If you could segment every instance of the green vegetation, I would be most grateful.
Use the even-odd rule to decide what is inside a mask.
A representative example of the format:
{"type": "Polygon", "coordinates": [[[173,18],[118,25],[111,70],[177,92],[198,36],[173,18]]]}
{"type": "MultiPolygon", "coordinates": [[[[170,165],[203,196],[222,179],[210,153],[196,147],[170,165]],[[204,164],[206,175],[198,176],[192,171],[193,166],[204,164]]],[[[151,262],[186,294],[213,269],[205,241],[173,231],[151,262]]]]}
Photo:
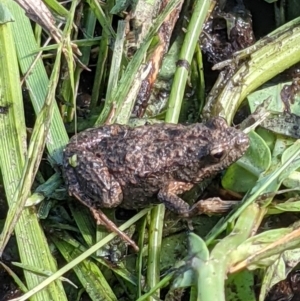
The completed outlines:
{"type": "MultiPolygon", "coordinates": [[[[258,300],[263,301],[273,285],[282,280],[299,263],[300,241],[299,220],[300,152],[299,131],[300,101],[296,91],[290,92],[293,97],[285,99],[281,91],[292,84],[280,78],[270,86],[261,86],[300,60],[300,14],[298,2],[288,1],[287,13],[283,14],[284,7],[276,5],[276,22],[278,28],[249,47],[234,53],[234,57],[216,65],[215,69],[231,68],[232,72],[218,79],[207,98],[204,80],[207,71],[203,65],[199,37],[208,15],[215,5],[214,1],[202,0],[189,1],[169,0],[161,11],[156,10],[159,1],[95,1],[73,1],[65,6],[55,0],[46,0],[42,3],[51,9],[48,14],[39,1],[26,1],[28,5],[38,5],[30,11],[31,22],[17,1],[1,0],[0,5],[0,165],[2,180],[9,208],[6,218],[1,220],[0,255],[9,248],[7,244],[13,233],[18,247],[19,263],[11,263],[23,270],[24,276],[16,273],[13,267],[0,261],[25,295],[16,300],[79,300],[82,293],[86,292],[91,300],[168,300],[184,300],[179,297],[186,288],[185,300],[195,301],[257,300],[253,286],[260,287],[258,300]],[[242,123],[252,143],[244,157],[228,168],[222,176],[222,186],[242,198],[240,204],[224,217],[199,216],[193,220],[194,232],[187,235],[180,223],[168,219],[163,205],[147,208],[128,218],[119,228],[129,234],[133,233],[140,250],[139,254],[129,251],[115,235],[96,225],[89,212],[68,199],[61,176],[62,150],[68,142],[70,135],[92,126],[106,123],[137,124],[148,122],[194,122],[214,116],[223,116],[230,125],[242,105],[248,106],[257,124],[242,123]],[[131,118],[141,83],[152,67],[148,64],[151,56],[162,44],[159,29],[165,20],[182,5],[182,12],[170,44],[165,55],[143,119],[131,118]],[[124,11],[134,11],[140,18],[145,11],[144,32],[134,51],[130,52],[128,26],[135,18],[124,11]],[[77,110],[78,94],[89,94],[88,111],[83,105],[77,110]],[[159,97],[158,91],[166,91],[169,97],[159,97]],[[120,253],[122,258],[113,262],[112,258],[120,253]],[[112,240],[117,247],[107,247],[112,240]]],[[[113,213],[108,210],[106,214],[115,222],[113,213]]],[[[274,1],[267,1],[272,11],[274,1]]],[[[140,26],[133,22],[133,30],[140,26]]]]}

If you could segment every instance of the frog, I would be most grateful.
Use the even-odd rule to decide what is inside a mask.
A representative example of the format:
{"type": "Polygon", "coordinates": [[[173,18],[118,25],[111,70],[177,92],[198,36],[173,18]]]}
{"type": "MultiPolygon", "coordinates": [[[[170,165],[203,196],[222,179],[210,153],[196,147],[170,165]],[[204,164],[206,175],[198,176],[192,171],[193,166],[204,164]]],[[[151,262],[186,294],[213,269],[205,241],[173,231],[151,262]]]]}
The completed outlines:
{"type": "Polygon", "coordinates": [[[105,125],[85,130],[71,138],[63,153],[63,174],[69,194],[78,198],[81,202],[92,210],[121,207],[127,209],[138,209],[153,205],[162,203],[171,211],[182,217],[188,218],[202,213],[196,210],[201,200],[190,206],[181,196],[185,192],[190,190],[200,182],[219,173],[243,156],[249,145],[248,136],[242,131],[228,125],[222,117],[215,117],[206,122],[186,125],[182,124],[162,123],[134,127],[118,124],[105,125]]]}

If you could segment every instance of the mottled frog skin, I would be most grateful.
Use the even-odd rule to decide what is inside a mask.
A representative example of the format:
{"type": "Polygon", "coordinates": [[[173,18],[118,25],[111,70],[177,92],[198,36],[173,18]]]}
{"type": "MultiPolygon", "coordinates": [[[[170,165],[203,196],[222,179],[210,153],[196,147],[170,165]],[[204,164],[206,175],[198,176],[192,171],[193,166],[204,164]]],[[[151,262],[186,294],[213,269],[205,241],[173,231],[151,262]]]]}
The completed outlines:
{"type": "Polygon", "coordinates": [[[75,196],[91,209],[120,207],[132,209],[147,207],[151,204],[164,203],[167,208],[182,216],[191,216],[193,211],[188,204],[178,196],[206,178],[211,177],[226,168],[242,156],[248,148],[249,143],[247,135],[236,129],[228,126],[222,118],[215,118],[204,124],[198,123],[190,125],[170,124],[163,123],[132,128],[125,125],[107,125],[86,130],[71,138],[70,142],[64,150],[63,171],[69,194],[75,196]]]}

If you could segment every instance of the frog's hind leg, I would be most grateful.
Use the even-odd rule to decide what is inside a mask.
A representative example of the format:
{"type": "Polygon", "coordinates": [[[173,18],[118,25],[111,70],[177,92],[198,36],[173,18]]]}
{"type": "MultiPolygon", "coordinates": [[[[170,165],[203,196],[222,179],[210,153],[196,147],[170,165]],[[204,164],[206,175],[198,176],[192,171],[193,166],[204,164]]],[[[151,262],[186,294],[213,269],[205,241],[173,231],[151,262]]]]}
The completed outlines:
{"type": "Polygon", "coordinates": [[[208,214],[206,215],[217,214],[223,214],[231,210],[233,206],[237,205],[240,201],[223,201],[218,197],[214,197],[204,200],[200,200],[193,205],[192,207],[186,202],[176,194],[181,194],[186,191],[191,189],[193,185],[181,182],[177,182],[173,181],[175,182],[170,182],[167,186],[160,190],[158,194],[158,199],[165,204],[168,209],[174,212],[182,217],[191,217],[202,214],[208,214]]]}
{"type": "Polygon", "coordinates": [[[123,201],[123,193],[120,185],[104,164],[101,158],[97,157],[92,153],[84,150],[81,154],[72,155],[74,154],[65,152],[64,172],[64,176],[69,190],[69,194],[73,195],[78,194],[87,206],[95,208],[111,208],[116,207],[123,201]]]}
{"type": "Polygon", "coordinates": [[[87,206],[88,201],[86,195],[82,194],[73,193],[73,196],[80,201],[80,202],[88,207],[92,213],[97,223],[97,225],[104,225],[107,229],[107,230],[111,232],[115,232],[118,235],[127,243],[132,246],[135,251],[138,253],[139,249],[135,242],[125,233],[120,230],[99,208],[97,209],[93,206],[87,206]]]}
{"type": "Polygon", "coordinates": [[[78,155],[71,152],[66,149],[64,153],[64,176],[68,189],[69,195],[73,196],[83,204],[89,208],[98,224],[102,224],[110,231],[117,233],[124,241],[128,243],[137,251],[139,251],[137,245],[111,221],[110,221],[100,209],[104,207],[107,208],[115,207],[119,205],[123,199],[121,187],[104,165],[101,159],[96,157],[91,153],[85,151],[78,155]]]}

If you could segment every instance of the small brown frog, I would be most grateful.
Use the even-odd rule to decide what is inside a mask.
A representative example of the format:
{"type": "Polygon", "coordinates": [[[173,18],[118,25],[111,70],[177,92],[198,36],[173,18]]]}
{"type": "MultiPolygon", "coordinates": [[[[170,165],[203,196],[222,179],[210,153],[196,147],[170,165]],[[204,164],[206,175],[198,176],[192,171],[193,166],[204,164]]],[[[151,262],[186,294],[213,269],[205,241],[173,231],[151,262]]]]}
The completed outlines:
{"type": "Polygon", "coordinates": [[[190,190],[194,185],[226,168],[242,156],[248,148],[249,143],[247,135],[236,129],[228,126],[223,118],[215,118],[204,124],[198,123],[190,125],[170,124],[158,124],[142,126],[134,128],[124,125],[107,125],[86,130],[73,137],[64,151],[63,167],[65,180],[70,194],[76,196],[87,206],[92,209],[109,208],[120,206],[124,208],[134,209],[146,207],[150,204],[164,203],[167,208],[180,215],[186,217],[194,215],[193,209],[196,203],[192,208],[178,196],[184,192],[190,190]]]}

